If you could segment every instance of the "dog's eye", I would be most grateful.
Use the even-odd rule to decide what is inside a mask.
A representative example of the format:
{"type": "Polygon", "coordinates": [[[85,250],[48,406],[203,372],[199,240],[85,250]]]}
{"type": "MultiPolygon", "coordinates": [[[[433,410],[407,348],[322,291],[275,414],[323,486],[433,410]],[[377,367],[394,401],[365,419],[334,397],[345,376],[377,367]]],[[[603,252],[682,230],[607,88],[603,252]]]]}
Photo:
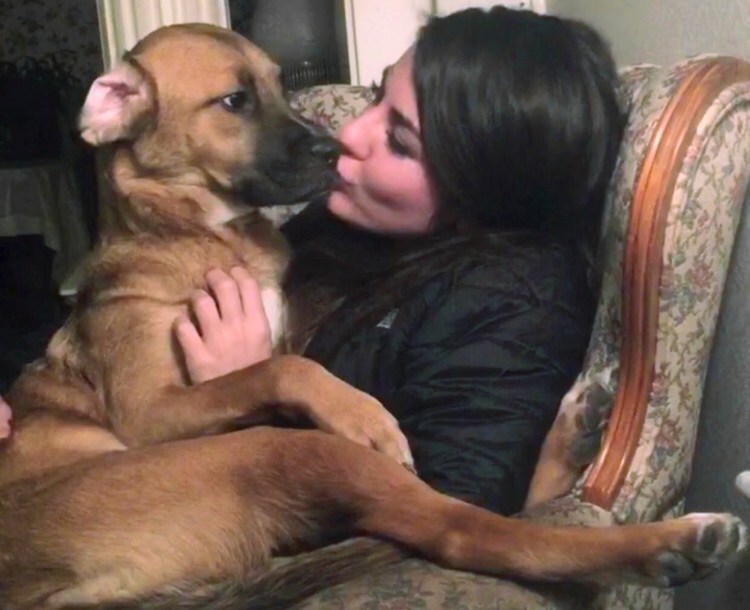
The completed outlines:
{"type": "Polygon", "coordinates": [[[220,101],[221,103],[226,109],[234,112],[242,110],[247,107],[249,100],[248,96],[244,91],[239,91],[223,97],[220,101]]]}

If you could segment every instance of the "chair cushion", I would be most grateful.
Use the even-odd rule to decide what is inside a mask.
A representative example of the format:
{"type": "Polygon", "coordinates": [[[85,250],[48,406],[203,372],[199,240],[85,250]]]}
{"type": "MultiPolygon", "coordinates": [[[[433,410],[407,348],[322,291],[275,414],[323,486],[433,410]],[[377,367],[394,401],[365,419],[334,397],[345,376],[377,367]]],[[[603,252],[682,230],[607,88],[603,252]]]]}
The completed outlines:
{"type": "MultiPolygon", "coordinates": [[[[517,582],[445,569],[420,559],[410,559],[388,569],[342,585],[328,589],[296,606],[296,610],[347,610],[357,608],[377,610],[446,610],[450,609],[493,610],[497,609],[562,610],[582,607],[582,603],[593,604],[600,592],[596,589],[573,585],[542,585],[517,582]]],[[[571,497],[557,499],[522,516],[550,524],[575,524],[595,527],[612,524],[611,514],[593,505],[582,503],[571,497]]]]}
{"type": "Polygon", "coordinates": [[[449,610],[496,610],[500,607],[504,610],[567,610],[579,607],[582,599],[592,594],[576,587],[525,585],[484,576],[442,569],[426,561],[414,559],[401,563],[386,571],[360,579],[342,586],[331,588],[297,606],[295,610],[449,610]]]}

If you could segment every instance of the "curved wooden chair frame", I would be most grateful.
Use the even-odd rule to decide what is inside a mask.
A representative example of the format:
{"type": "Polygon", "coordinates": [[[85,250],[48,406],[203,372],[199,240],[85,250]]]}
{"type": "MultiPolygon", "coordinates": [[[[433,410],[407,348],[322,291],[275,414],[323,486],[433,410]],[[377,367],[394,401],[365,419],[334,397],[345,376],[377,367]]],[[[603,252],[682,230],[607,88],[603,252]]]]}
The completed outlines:
{"type": "Polygon", "coordinates": [[[630,468],[642,432],[654,375],[660,282],[663,266],[663,248],[668,213],[672,200],[678,175],[687,149],[705,113],[720,93],[733,84],[750,80],[750,64],[734,58],[716,57],[697,63],[687,72],[664,111],[648,144],[634,190],[625,242],[622,290],[622,332],[618,386],[610,421],[599,453],[583,484],[582,499],[606,509],[611,508],[630,468]]]}

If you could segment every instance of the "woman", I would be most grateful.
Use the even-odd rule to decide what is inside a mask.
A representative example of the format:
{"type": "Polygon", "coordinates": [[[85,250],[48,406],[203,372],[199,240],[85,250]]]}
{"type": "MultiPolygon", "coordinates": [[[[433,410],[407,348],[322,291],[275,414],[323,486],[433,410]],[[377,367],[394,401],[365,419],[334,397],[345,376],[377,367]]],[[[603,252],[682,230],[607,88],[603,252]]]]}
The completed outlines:
{"type": "MultiPolygon", "coordinates": [[[[410,442],[419,476],[441,491],[508,515],[522,506],[541,444],[563,395],[578,373],[588,340],[594,302],[589,277],[605,190],[615,161],[623,123],[615,92],[616,71],[605,44],[593,30],[579,23],[498,7],[486,12],[475,8],[428,21],[414,45],[386,72],[374,105],[340,132],[339,181],[324,204],[310,206],[284,228],[296,254],[286,284],[294,312],[307,311],[306,319],[293,319],[298,346],[338,376],[381,400],[399,421],[410,442]]],[[[208,275],[212,293],[196,294],[194,305],[200,329],[184,318],[175,329],[194,380],[203,380],[250,364],[270,355],[267,325],[255,284],[237,269],[232,280],[218,271],[208,275]]]]}

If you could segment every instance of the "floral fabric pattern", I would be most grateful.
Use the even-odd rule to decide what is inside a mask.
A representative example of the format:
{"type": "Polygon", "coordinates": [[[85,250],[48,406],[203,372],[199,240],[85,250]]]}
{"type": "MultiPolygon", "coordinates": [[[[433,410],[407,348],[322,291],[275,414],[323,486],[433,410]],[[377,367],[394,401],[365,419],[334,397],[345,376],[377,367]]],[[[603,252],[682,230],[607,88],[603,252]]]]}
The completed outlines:
{"type": "Polygon", "coordinates": [[[295,92],[290,100],[292,107],[299,111],[305,118],[316,124],[335,132],[348,122],[363,112],[374,100],[374,93],[370,87],[351,85],[322,85],[295,92]]]}

